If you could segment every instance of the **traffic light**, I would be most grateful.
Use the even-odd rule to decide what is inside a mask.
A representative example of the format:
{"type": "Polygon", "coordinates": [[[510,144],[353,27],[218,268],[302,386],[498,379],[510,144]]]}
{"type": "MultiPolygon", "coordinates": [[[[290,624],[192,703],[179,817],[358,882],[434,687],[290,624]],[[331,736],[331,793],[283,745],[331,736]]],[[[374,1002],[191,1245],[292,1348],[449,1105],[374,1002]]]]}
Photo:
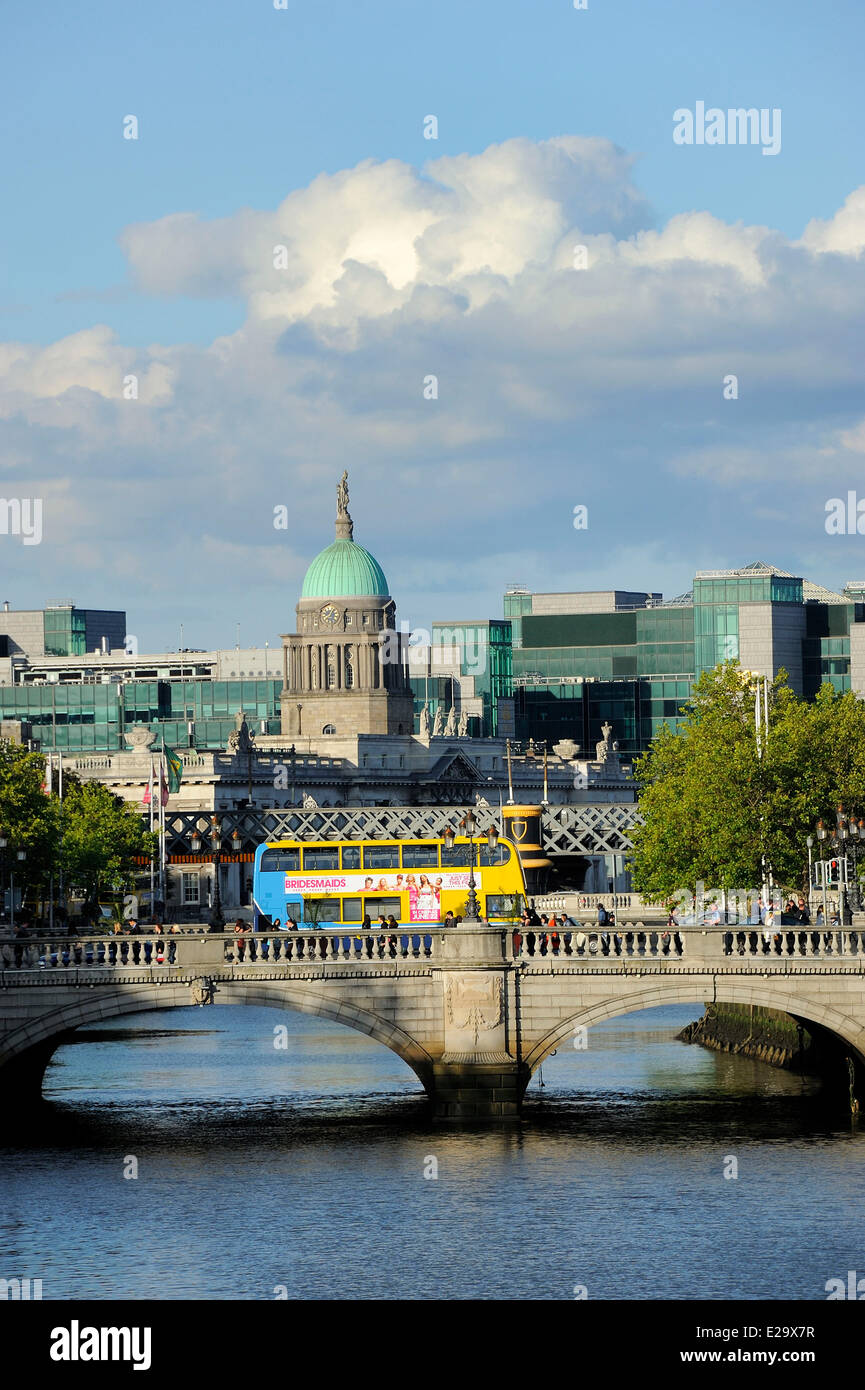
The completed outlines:
{"type": "Polygon", "coordinates": [[[829,861],[829,882],[837,885],[840,881],[840,860],[836,858],[829,861]]]}

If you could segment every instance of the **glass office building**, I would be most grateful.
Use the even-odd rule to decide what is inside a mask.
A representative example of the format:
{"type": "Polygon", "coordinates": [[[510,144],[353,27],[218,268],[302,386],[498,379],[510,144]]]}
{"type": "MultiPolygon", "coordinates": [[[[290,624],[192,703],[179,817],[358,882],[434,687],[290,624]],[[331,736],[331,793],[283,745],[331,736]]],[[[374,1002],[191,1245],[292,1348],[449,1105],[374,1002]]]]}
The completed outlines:
{"type": "Polygon", "coordinates": [[[770,566],[759,563],[741,569],[698,572],[691,592],[664,604],[659,596],[610,593],[593,595],[535,594],[518,587],[505,594],[504,608],[514,627],[513,671],[517,737],[554,742],[571,739],[591,758],[604,721],[609,721],[622,753],[640,754],[665,722],[675,727],[697,677],[726,660],[738,660],[743,668],[774,676],[783,666],[795,691],[811,699],[825,680],[837,690],[857,689],[865,693],[865,585],[849,585],[839,594],[770,566]],[[605,611],[585,611],[588,598],[605,611]]]}
{"type": "Polygon", "coordinates": [[[244,709],[252,731],[276,735],[280,732],[279,703],[282,680],[168,680],[101,683],[58,683],[0,686],[0,717],[29,722],[34,743],[43,751],[54,749],[69,753],[108,752],[126,749],[125,735],[137,724],[148,724],[169,747],[182,748],[192,744],[199,749],[222,750],[235,726],[235,712],[244,709]]]}

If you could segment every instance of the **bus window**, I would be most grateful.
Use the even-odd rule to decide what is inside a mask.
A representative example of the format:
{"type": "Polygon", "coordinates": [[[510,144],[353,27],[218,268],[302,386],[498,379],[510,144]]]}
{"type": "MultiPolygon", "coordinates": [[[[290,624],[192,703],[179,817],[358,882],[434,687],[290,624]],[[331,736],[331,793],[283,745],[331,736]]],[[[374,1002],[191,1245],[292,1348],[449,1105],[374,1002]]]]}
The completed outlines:
{"type": "Polygon", "coordinates": [[[402,846],[402,868],[438,868],[438,845],[434,844],[411,845],[407,844],[402,846]]]}
{"type": "Polygon", "coordinates": [[[510,847],[501,840],[495,851],[490,851],[484,840],[480,847],[480,865],[487,867],[509,863],[511,855],[510,847]]]}
{"type": "Polygon", "coordinates": [[[360,848],[358,845],[344,845],[342,849],[342,866],[343,870],[357,870],[361,869],[360,848]]]}
{"type": "Polygon", "coordinates": [[[330,871],[339,869],[339,850],[337,846],[317,846],[303,849],[303,866],[304,872],[317,871],[330,871]]]}
{"type": "Polygon", "coordinates": [[[399,868],[399,844],[376,844],[374,845],[365,845],[363,852],[364,868],[382,869],[399,868]]]}
{"type": "Polygon", "coordinates": [[[340,898],[324,898],[306,897],[304,901],[304,921],[310,925],[338,922],[340,918],[340,898]]]}
{"type": "Polygon", "coordinates": [[[298,872],[300,867],[300,855],[298,849],[283,849],[272,849],[266,850],[261,857],[260,867],[262,872],[274,871],[291,872],[298,872]]]}
{"type": "Polygon", "coordinates": [[[486,899],[486,913],[488,918],[503,918],[509,920],[519,918],[523,910],[524,901],[521,893],[495,895],[489,894],[486,899]]]}
{"type": "Polygon", "coordinates": [[[401,899],[397,897],[366,897],[365,902],[365,912],[370,916],[375,926],[375,919],[381,915],[387,916],[393,915],[399,923],[401,916],[401,899]]]}
{"type": "Polygon", "coordinates": [[[342,921],[356,923],[363,921],[363,916],[362,901],[360,897],[346,897],[342,899],[343,916],[342,921]]]}
{"type": "MultiPolygon", "coordinates": [[[[476,853],[479,857],[480,866],[488,867],[506,864],[510,861],[511,853],[508,845],[500,841],[496,850],[491,852],[485,840],[475,841],[476,853]]],[[[470,857],[470,848],[468,844],[457,844],[449,851],[443,844],[441,848],[441,867],[464,867],[468,865],[470,857]]]]}

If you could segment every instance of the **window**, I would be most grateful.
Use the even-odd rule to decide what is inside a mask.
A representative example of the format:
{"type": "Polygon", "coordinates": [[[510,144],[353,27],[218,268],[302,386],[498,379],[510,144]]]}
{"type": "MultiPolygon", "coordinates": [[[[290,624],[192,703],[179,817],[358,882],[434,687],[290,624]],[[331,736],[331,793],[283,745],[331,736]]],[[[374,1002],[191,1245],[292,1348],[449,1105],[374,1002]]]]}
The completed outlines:
{"type": "Polygon", "coordinates": [[[342,899],[342,920],[345,922],[361,922],[363,918],[363,914],[362,901],[360,897],[352,898],[347,897],[342,899]]]}
{"type": "Polygon", "coordinates": [[[300,854],[299,849],[281,849],[279,850],[266,850],[262,856],[260,866],[262,872],[274,871],[287,872],[298,872],[300,867],[300,854]]]}
{"type": "Polygon", "coordinates": [[[322,732],[323,735],[335,735],[337,731],[335,725],[328,723],[323,727],[322,732]]]}
{"type": "Polygon", "coordinates": [[[511,855],[511,851],[509,846],[501,842],[497,846],[496,850],[491,852],[485,842],[481,846],[479,856],[479,861],[481,866],[488,867],[495,865],[502,865],[509,862],[511,855]]]}
{"type": "Polygon", "coordinates": [[[399,868],[399,845],[395,844],[385,845],[365,846],[363,854],[364,868],[380,869],[399,868]]]}
{"type": "Polygon", "coordinates": [[[331,923],[340,921],[340,898],[306,897],[304,904],[304,921],[312,923],[331,923]]]}
{"type": "Polygon", "coordinates": [[[359,870],[361,866],[360,847],[356,845],[343,846],[342,851],[342,866],[343,870],[359,870]]]}
{"type": "Polygon", "coordinates": [[[346,688],[352,688],[354,681],[354,674],[353,670],[354,658],[353,647],[349,645],[345,647],[344,660],[344,684],[346,688]]]}
{"type": "Polygon", "coordinates": [[[421,845],[402,845],[402,868],[438,868],[438,846],[434,844],[423,844],[421,845]]]}
{"type": "Polygon", "coordinates": [[[493,895],[486,895],[486,914],[488,918],[518,918],[521,914],[525,904],[521,893],[493,895]]]}
{"type": "Polygon", "coordinates": [[[373,920],[375,926],[375,919],[382,914],[386,917],[392,914],[399,922],[401,913],[401,899],[397,897],[367,897],[364,901],[365,911],[373,920]]]}
{"type": "Polygon", "coordinates": [[[303,872],[339,870],[339,850],[337,846],[330,847],[318,846],[310,848],[304,848],[303,855],[303,872]]]}
{"type": "Polygon", "coordinates": [[[200,903],[200,876],[198,872],[182,872],[182,903],[185,905],[196,905],[200,903]]]}

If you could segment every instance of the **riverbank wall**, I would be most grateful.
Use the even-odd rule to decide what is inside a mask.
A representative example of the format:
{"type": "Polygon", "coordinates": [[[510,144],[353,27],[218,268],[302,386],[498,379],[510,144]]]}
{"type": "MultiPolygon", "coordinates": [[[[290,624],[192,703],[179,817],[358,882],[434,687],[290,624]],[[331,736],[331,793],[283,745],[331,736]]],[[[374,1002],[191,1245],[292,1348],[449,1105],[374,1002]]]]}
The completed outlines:
{"type": "Polygon", "coordinates": [[[824,1074],[833,1061],[834,1049],[829,1047],[825,1038],[784,1012],[752,1005],[736,1005],[707,1003],[702,1017],[685,1027],[677,1036],[682,1041],[699,1044],[714,1050],[749,1057],[772,1066],[813,1074],[824,1074]]]}

